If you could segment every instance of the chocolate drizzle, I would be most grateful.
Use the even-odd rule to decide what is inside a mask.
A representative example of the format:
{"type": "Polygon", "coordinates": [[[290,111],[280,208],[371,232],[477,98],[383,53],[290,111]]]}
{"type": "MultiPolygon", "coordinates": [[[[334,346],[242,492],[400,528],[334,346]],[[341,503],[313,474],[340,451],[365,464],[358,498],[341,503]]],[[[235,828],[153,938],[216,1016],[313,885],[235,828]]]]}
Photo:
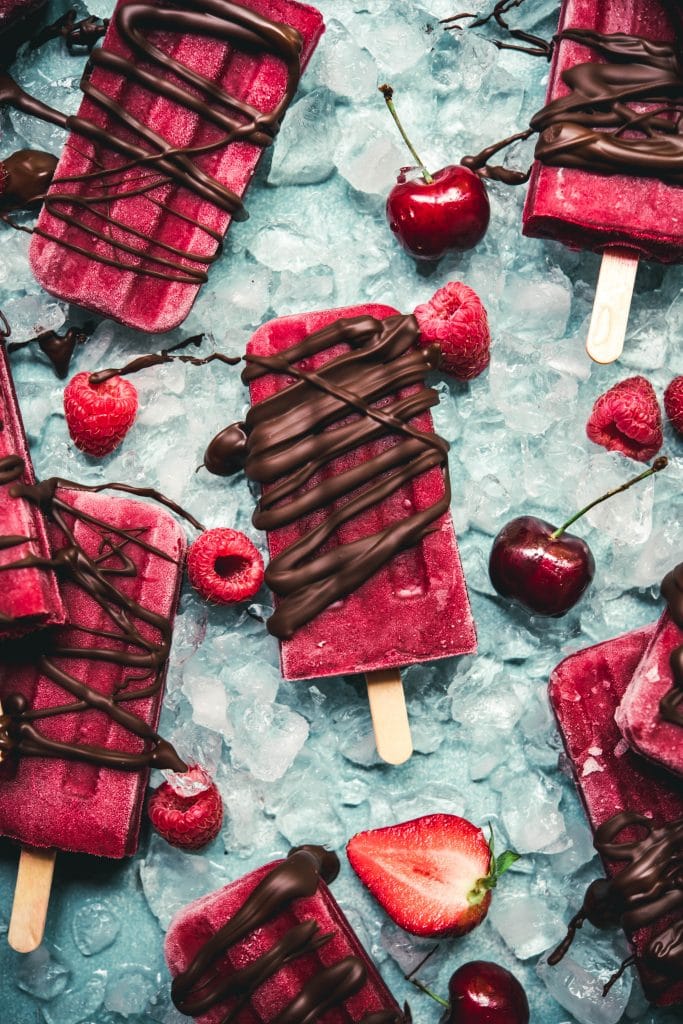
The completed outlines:
{"type": "MultiPolygon", "coordinates": [[[[659,706],[662,717],[673,724],[683,726],[683,644],[673,650],[670,657],[670,662],[673,678],[673,686],[662,698],[659,706]]],[[[679,563],[671,572],[667,574],[662,582],[661,591],[667,601],[670,615],[673,620],[679,628],[683,630],[683,563],[679,563]]]]}
{"type": "Polygon", "coordinates": [[[192,346],[199,347],[205,335],[199,334],[186,339],[167,349],[162,350],[158,353],[151,353],[147,355],[138,357],[121,368],[110,368],[91,374],[89,380],[91,385],[96,386],[116,376],[123,376],[132,374],[151,367],[177,361],[188,363],[194,366],[205,365],[214,361],[218,361],[230,366],[238,365],[241,361],[241,357],[232,357],[219,352],[214,352],[205,357],[199,357],[188,355],[174,355],[177,351],[192,346]]]}
{"type": "Polygon", "coordinates": [[[243,425],[236,423],[216,437],[207,450],[205,466],[226,472],[243,460],[245,432],[247,436],[245,474],[265,487],[252,521],[258,529],[272,531],[285,527],[319,509],[328,508],[325,518],[270,561],[265,580],[280,600],[267,628],[273,635],[284,640],[326,608],[351,593],[400,552],[419,543],[450,506],[450,487],[447,468],[448,445],[442,438],[411,425],[411,421],[439,402],[437,392],[424,386],[424,376],[438,365],[438,347],[417,348],[419,329],[414,316],[395,315],[383,321],[367,316],[339,320],[275,356],[246,355],[245,383],[270,373],[296,379],[273,396],[252,406],[243,425]],[[408,483],[438,466],[444,471],[443,496],[431,506],[410,512],[371,535],[332,547],[337,530],[360,514],[386,500],[408,483]],[[379,439],[395,440],[378,454],[357,459],[353,467],[337,474],[324,471],[334,460],[379,439]],[[303,369],[303,362],[341,346],[345,348],[316,371],[303,369]]]}
{"type": "MultiPolygon", "coordinates": [[[[259,986],[275,975],[288,963],[317,951],[331,939],[332,935],[321,935],[316,921],[306,920],[292,927],[265,953],[240,969],[227,964],[226,956],[233,947],[283,912],[295,901],[317,893],[320,877],[329,883],[335,878],[340,866],[336,855],[317,846],[305,846],[292,851],[286,860],[279,863],[258,883],[237,913],[203,945],[187,968],[176,976],[172,985],[172,1001],[182,1013],[195,1018],[231,997],[235,1002],[220,1023],[226,1024],[239,1019],[239,1013],[259,986]]],[[[322,967],[305,982],[301,990],[287,1006],[272,1020],[271,1024],[313,1024],[330,1009],[343,1003],[366,984],[367,972],[363,961],[355,956],[348,956],[329,966],[322,967]]],[[[383,1010],[366,1016],[360,1024],[399,1024],[402,1015],[396,1010],[383,1010]]]]}
{"type": "MultiPolygon", "coordinates": [[[[667,927],[649,940],[642,955],[642,964],[655,974],[655,986],[666,987],[667,983],[683,975],[683,819],[655,827],[650,819],[635,813],[621,812],[600,826],[595,833],[595,847],[603,860],[625,865],[610,879],[598,879],[589,886],[581,909],[570,922],[566,938],[548,959],[548,964],[555,965],[566,955],[578,930],[586,920],[599,928],[622,927],[629,933],[668,921],[667,927]],[[643,838],[618,839],[627,830],[632,836],[644,830],[643,838]]],[[[639,962],[634,956],[627,959],[605,987],[605,995],[628,966],[639,962]]]]}
{"type": "Polygon", "coordinates": [[[222,233],[178,210],[166,197],[172,184],[240,220],[246,215],[239,195],[201,168],[201,158],[235,142],[247,142],[263,148],[271,145],[300,79],[301,35],[292,27],[274,22],[230,0],[194,0],[192,10],[138,3],[118,6],[114,18],[117,34],[132,53],[131,59],[105,47],[93,50],[89,64],[117,76],[156,97],[173,101],[183,111],[196,112],[204,124],[218,129],[210,141],[176,147],[84,77],[80,89],[107,121],[107,128],[78,115],[66,116],[27,95],[6,75],[0,75],[0,100],[71,132],[93,144],[95,171],[55,179],[44,201],[46,211],[72,229],[69,238],[61,238],[42,226],[34,229],[37,234],[106,265],[168,281],[198,286],[207,279],[207,269],[220,252],[222,233]],[[187,34],[224,41],[244,50],[273,54],[285,63],[287,79],[283,97],[271,112],[264,113],[162,51],[151,40],[160,34],[187,34]],[[110,212],[111,205],[143,199],[183,224],[198,228],[216,244],[213,256],[158,240],[110,212]],[[141,172],[131,176],[126,173],[136,168],[141,172]],[[77,185],[79,195],[68,190],[77,185]]]}
{"type": "Polygon", "coordinates": [[[109,23],[109,19],[101,19],[91,15],[77,21],[77,8],[70,8],[53,22],[43,28],[35,35],[30,44],[30,49],[34,50],[40,48],[52,39],[62,38],[70,54],[79,53],[84,51],[90,52],[100,38],[104,37],[109,23]]]}
{"type": "Polygon", "coordinates": [[[5,658],[32,661],[41,673],[76,699],[59,706],[33,710],[23,695],[11,692],[4,697],[0,726],[0,761],[13,763],[22,756],[61,758],[132,771],[153,767],[182,771],[187,769],[171,745],[135,713],[124,705],[156,695],[161,690],[173,632],[170,620],[130,598],[116,586],[116,577],[137,575],[136,563],[127,550],[133,545],[169,562],[173,557],[144,539],[145,527],[118,528],[72,506],[57,494],[57,487],[69,482],[53,479],[33,485],[17,482],[23,471],[23,461],[14,455],[0,460],[0,481],[15,481],[9,494],[35,503],[61,531],[65,541],[50,558],[31,554],[1,567],[0,571],[34,566],[54,569],[60,578],[71,582],[107,613],[108,629],[98,630],[71,622],[5,646],[5,658]],[[140,752],[131,752],[51,740],[36,727],[41,720],[90,710],[101,712],[143,742],[140,752]],[[122,667],[122,680],[112,697],[96,691],[87,684],[88,666],[101,662],[114,663],[122,667]],[[75,539],[75,522],[85,523],[100,537],[100,554],[90,557],[75,539]],[[76,647],[75,635],[80,632],[103,639],[102,647],[76,647]],[[83,678],[78,678],[73,672],[73,661],[84,663],[83,678]],[[145,625],[154,631],[154,639],[150,639],[145,625]]]}
{"type": "Polygon", "coordinates": [[[562,79],[571,92],[549,103],[531,119],[529,132],[516,134],[476,155],[463,158],[462,163],[483,176],[510,184],[520,184],[527,180],[529,173],[487,165],[490,157],[511,143],[534,132],[539,132],[535,155],[545,165],[576,168],[606,174],[626,174],[653,177],[675,184],[683,184],[683,70],[676,46],[626,34],[605,35],[586,29],[567,29],[556,37],[557,41],[572,40],[599,53],[607,62],[582,62],[563,72],[562,79]]]}
{"type": "Polygon", "coordinates": [[[70,327],[63,336],[52,330],[44,332],[32,339],[26,341],[8,344],[8,349],[10,353],[17,351],[31,344],[35,343],[49,359],[57,375],[61,380],[66,378],[73,353],[77,344],[82,344],[86,342],[94,329],[92,325],[86,325],[82,327],[70,327]]]}

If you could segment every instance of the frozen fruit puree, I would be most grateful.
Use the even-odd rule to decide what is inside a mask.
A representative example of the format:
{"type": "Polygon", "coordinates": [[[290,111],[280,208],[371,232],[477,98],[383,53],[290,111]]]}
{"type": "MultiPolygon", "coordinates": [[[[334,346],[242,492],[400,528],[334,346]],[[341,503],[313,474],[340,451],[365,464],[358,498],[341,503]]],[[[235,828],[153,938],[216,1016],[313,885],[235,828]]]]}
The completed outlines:
{"type": "Polygon", "coordinates": [[[175,1006],[202,1024],[220,1024],[228,1019],[258,1024],[304,1024],[320,1019],[336,1024],[401,1024],[405,1018],[327,887],[340,869],[337,856],[319,847],[306,846],[292,851],[287,859],[265,865],[218,891],[200,899],[180,911],[172,921],[166,939],[166,958],[174,979],[172,989],[175,1006]]]}
{"type": "Polygon", "coordinates": [[[679,775],[683,774],[683,562],[663,578],[662,591],[670,606],[654,630],[651,642],[635,672],[616,713],[616,720],[625,738],[637,752],[679,775]]]}
{"type": "Polygon", "coordinates": [[[231,219],[244,216],[242,198],[264,149],[271,144],[324,26],[316,9],[290,0],[203,0],[179,11],[154,1],[119,0],[102,47],[91,53],[92,72],[80,83],[84,96],[78,115],[61,121],[71,132],[35,231],[30,262],[41,285],[54,294],[142,330],[163,332],[183,322],[220,248],[231,219]]]}
{"type": "Polygon", "coordinates": [[[0,498],[0,621],[0,636],[16,635],[64,621],[64,610],[53,570],[38,563],[50,556],[46,528],[41,510],[25,499],[12,493],[13,483],[33,484],[34,477],[25,434],[4,343],[0,342],[0,498]],[[16,570],[4,567],[33,556],[35,564],[16,570]]]}
{"type": "MultiPolygon", "coordinates": [[[[669,774],[641,759],[624,741],[613,716],[652,638],[655,627],[645,627],[569,656],[554,670],[550,682],[550,697],[578,788],[596,838],[596,844],[611,879],[616,879],[609,899],[615,899],[610,923],[622,922],[627,929],[637,966],[648,998],[658,1006],[675,1005],[683,1001],[683,920],[680,909],[683,903],[680,875],[674,868],[676,844],[680,853],[680,833],[683,826],[683,793],[669,774]],[[633,880],[626,904],[618,880],[622,869],[629,872],[622,881],[633,880]],[[640,842],[636,851],[620,844],[640,842]]],[[[607,922],[598,915],[594,915],[603,928],[607,922]]]]}
{"type": "Polygon", "coordinates": [[[267,531],[271,558],[265,580],[276,595],[276,608],[268,629],[281,640],[282,674],[292,679],[385,669],[472,651],[475,647],[474,627],[449,511],[448,445],[434,433],[429,409],[439,401],[436,391],[423,385],[426,373],[437,365],[438,349],[417,347],[417,320],[385,306],[369,305],[281,318],[262,326],[249,342],[244,379],[250,383],[252,406],[246,418],[246,474],[264,489],[253,524],[267,531]]]}
{"type": "Polygon", "coordinates": [[[683,71],[674,41],[674,27],[664,4],[647,0],[597,4],[591,0],[565,0],[562,8],[546,106],[532,119],[531,126],[540,132],[523,216],[524,234],[556,239],[574,248],[601,250],[611,246],[624,246],[641,257],[669,262],[683,261],[683,232],[679,215],[683,137],[674,114],[683,97],[683,71]]]}
{"type": "Polygon", "coordinates": [[[59,568],[66,624],[3,647],[0,656],[0,696],[4,713],[0,720],[0,751],[4,776],[0,785],[0,833],[33,847],[49,847],[110,857],[130,855],[137,847],[143,799],[150,767],[185,769],[174,749],[156,733],[171,640],[185,541],[179,526],[165,511],[137,501],[58,487],[50,479],[37,485],[22,485],[22,493],[48,511],[53,564],[59,568]]]}

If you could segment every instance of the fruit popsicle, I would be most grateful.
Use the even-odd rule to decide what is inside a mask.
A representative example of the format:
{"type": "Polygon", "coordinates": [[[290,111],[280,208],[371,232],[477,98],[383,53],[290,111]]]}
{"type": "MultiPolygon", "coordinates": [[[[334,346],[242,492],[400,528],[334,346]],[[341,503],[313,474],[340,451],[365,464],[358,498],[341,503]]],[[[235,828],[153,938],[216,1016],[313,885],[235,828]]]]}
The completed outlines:
{"type": "Polygon", "coordinates": [[[254,519],[256,527],[267,530],[271,561],[265,578],[276,596],[276,608],[268,629],[280,639],[283,677],[293,679],[384,670],[475,650],[474,627],[451,519],[446,443],[434,433],[429,408],[439,401],[435,391],[424,386],[424,376],[436,364],[433,350],[415,347],[419,333],[415,319],[386,306],[368,305],[280,318],[261,327],[249,342],[244,379],[249,382],[252,406],[246,420],[247,443],[246,474],[264,488],[254,519]],[[292,381],[292,363],[299,373],[315,375],[292,381]]]}
{"type": "MultiPolygon", "coordinates": [[[[683,791],[671,775],[633,753],[621,735],[613,716],[652,638],[656,627],[648,626],[571,655],[554,670],[549,685],[550,698],[579,791],[596,837],[596,843],[615,891],[606,890],[611,900],[616,898],[616,906],[611,906],[612,921],[618,920],[626,905],[629,912],[624,916],[637,967],[648,998],[659,1007],[683,1002],[683,918],[680,910],[683,891],[677,893],[670,858],[683,840],[683,791]],[[642,840],[631,852],[617,842],[620,833],[629,841],[642,840]],[[617,881],[623,871],[622,885],[630,880],[632,891],[625,893],[617,881]],[[666,899],[654,906],[646,892],[666,899]],[[641,825],[641,817],[648,820],[647,830],[641,825]],[[630,904],[636,900],[638,905],[635,914],[630,904]]],[[[568,946],[574,932],[572,928],[564,946],[568,946]]],[[[606,900],[603,908],[611,910],[606,900]]]]}
{"type": "Polygon", "coordinates": [[[680,206],[680,180],[673,181],[681,141],[671,112],[683,97],[683,76],[674,45],[674,25],[665,5],[655,0],[631,0],[627,3],[596,4],[591,0],[564,0],[558,33],[569,33],[555,47],[546,106],[531,122],[540,132],[523,217],[524,234],[555,239],[572,248],[605,252],[587,347],[597,361],[610,362],[621,352],[638,257],[672,263],[683,261],[683,233],[677,212],[680,206]],[[583,30],[613,37],[607,40],[581,34],[583,30]],[[644,104],[650,101],[649,120],[644,104]],[[644,37],[651,45],[633,37],[644,37]]]}
{"type": "Polygon", "coordinates": [[[271,143],[324,27],[318,10],[291,0],[199,0],[189,9],[172,9],[156,1],[119,0],[103,44],[91,54],[92,73],[81,82],[84,98],[77,116],[61,119],[70,133],[37,225],[29,254],[37,279],[50,293],[150,333],[167,331],[184,321],[211,264],[220,253],[223,237],[232,219],[245,216],[241,200],[264,151],[271,143]]]}
{"type": "Polygon", "coordinates": [[[666,576],[662,584],[662,591],[668,602],[669,607],[657,626],[650,644],[634,674],[616,713],[616,721],[629,745],[639,753],[678,774],[683,774],[683,562],[666,576]]]}
{"type": "Polygon", "coordinates": [[[340,870],[337,856],[319,847],[305,846],[292,851],[287,859],[267,864],[221,889],[190,904],[175,916],[166,935],[165,954],[173,978],[172,997],[178,1009],[201,1024],[219,1024],[239,1020],[240,1024],[309,1024],[322,1019],[328,1024],[403,1024],[405,1018],[327,887],[340,870]]]}
{"type": "Polygon", "coordinates": [[[37,556],[37,561],[49,557],[48,539],[42,511],[24,498],[11,496],[12,483],[19,481],[29,485],[34,482],[33,470],[4,343],[0,342],[0,458],[3,468],[0,472],[0,521],[2,525],[0,543],[0,637],[14,636],[64,621],[64,611],[54,571],[39,564],[15,570],[1,568],[21,558],[37,556]]]}
{"type": "Polygon", "coordinates": [[[54,564],[58,564],[67,624],[20,641],[5,643],[0,654],[0,697],[4,714],[0,721],[0,757],[5,776],[0,785],[0,833],[31,847],[52,848],[115,858],[132,854],[137,846],[144,794],[150,766],[185,769],[174,749],[156,734],[181,574],[185,535],[167,512],[143,502],[55,487],[52,480],[21,490],[47,510],[54,564]]]}

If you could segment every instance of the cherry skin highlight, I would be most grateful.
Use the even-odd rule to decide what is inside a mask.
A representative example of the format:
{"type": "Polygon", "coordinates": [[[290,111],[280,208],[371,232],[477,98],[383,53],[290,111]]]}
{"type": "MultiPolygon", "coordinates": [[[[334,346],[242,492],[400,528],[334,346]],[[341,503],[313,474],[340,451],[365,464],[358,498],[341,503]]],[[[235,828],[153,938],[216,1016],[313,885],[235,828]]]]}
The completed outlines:
{"type": "Polygon", "coordinates": [[[549,523],[532,516],[523,516],[510,521],[495,538],[489,561],[489,572],[492,584],[501,596],[513,599],[533,613],[557,617],[562,616],[577,603],[591,582],[595,572],[595,562],[589,546],[581,538],[565,532],[555,540],[552,535],[557,529],[549,523]]]}
{"type": "Polygon", "coordinates": [[[471,249],[482,239],[488,226],[490,215],[490,205],[484,184],[474,172],[460,165],[449,165],[431,175],[433,181],[428,181],[421,175],[405,180],[400,177],[390,193],[386,205],[387,219],[390,227],[405,250],[415,258],[422,260],[437,260],[450,251],[471,249]]]}
{"type": "Polygon", "coordinates": [[[447,1019],[447,1024],[529,1024],[530,1015],[528,1002],[524,989],[514,975],[504,968],[492,962],[474,960],[459,967],[452,976],[449,983],[450,1010],[447,1019]]]}

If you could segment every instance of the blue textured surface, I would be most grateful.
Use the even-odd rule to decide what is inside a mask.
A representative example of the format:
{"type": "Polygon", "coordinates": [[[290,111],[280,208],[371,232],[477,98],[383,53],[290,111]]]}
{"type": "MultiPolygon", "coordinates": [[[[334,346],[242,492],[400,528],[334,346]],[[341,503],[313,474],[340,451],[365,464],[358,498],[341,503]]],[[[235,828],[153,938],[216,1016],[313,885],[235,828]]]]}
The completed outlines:
{"type": "MultiPolygon", "coordinates": [[[[635,473],[635,466],[588,443],[584,424],[596,396],[618,380],[642,371],[661,393],[673,374],[683,372],[681,269],[644,266],[639,273],[624,359],[612,368],[592,367],[582,349],[599,260],[519,235],[523,192],[492,186],[492,227],[476,252],[419,268],[394,245],[384,219],[383,198],[405,157],[375,85],[390,80],[402,116],[429,166],[438,167],[520,128],[544,99],[546,62],[493,47],[490,32],[445,34],[437,21],[459,8],[456,0],[321,0],[329,27],[276,147],[271,168],[262,166],[248,198],[251,220],[236,226],[188,322],[170,341],[204,329],[222,350],[239,354],[253,329],[273,315],[368,301],[389,302],[408,312],[449,279],[461,279],[477,290],[488,307],[494,341],[491,369],[469,386],[444,383],[435,423],[452,444],[453,511],[480,641],[479,656],[406,671],[405,680],[417,754],[397,770],[375,763],[366,699],[358,679],[278,685],[276,645],[243,610],[210,610],[186,588],[176,631],[162,728],[182,750],[215,770],[227,807],[225,832],[200,856],[181,855],[143,829],[140,854],[123,865],[60,855],[43,954],[28,963],[0,943],[0,1019],[15,1024],[177,1024],[162,955],[163,932],[174,910],[302,841],[326,842],[340,851],[353,832],[437,811],[461,813],[529,851],[502,884],[488,921],[464,940],[443,943],[423,976],[442,993],[454,966],[473,958],[494,959],[516,971],[529,993],[533,1024],[569,1024],[577,1019],[551,997],[534,970],[539,953],[552,945],[597,867],[576,792],[557,767],[560,746],[544,692],[549,672],[565,653],[654,619],[659,610],[655,584],[680,553],[682,446],[667,427],[666,448],[673,462],[662,476],[599,510],[578,529],[593,547],[599,571],[580,609],[558,622],[533,622],[493,596],[485,568],[492,537],[511,516],[528,511],[559,523],[581,502],[635,473]],[[86,957],[87,946],[108,931],[113,944],[86,957]],[[104,932],[78,929],[86,913],[94,914],[104,932]]],[[[38,473],[93,482],[114,479],[158,486],[212,525],[231,525],[251,533],[252,494],[243,479],[220,480],[194,471],[212,434],[240,415],[247,399],[236,371],[216,364],[200,369],[172,366],[138,375],[141,416],[120,450],[101,464],[85,457],[70,444],[62,412],[61,385],[34,351],[14,355],[13,366],[38,473]]],[[[416,1024],[437,1022],[440,1010],[402,980],[397,960],[412,966],[429,946],[398,933],[345,864],[334,891],[399,999],[410,998],[416,1024]]],[[[3,229],[0,301],[21,340],[40,326],[59,326],[70,312],[40,292],[25,264],[26,237],[3,229]]],[[[71,57],[56,42],[17,63],[19,81],[57,105],[73,108],[83,58],[71,57]]],[[[114,365],[167,343],[104,324],[73,360],[72,372],[114,365]]],[[[28,143],[60,149],[60,133],[3,113],[1,154],[28,143]]],[[[0,928],[8,921],[17,852],[0,842],[0,928]]],[[[533,1],[514,17],[527,28],[551,35],[557,4],[533,1]]],[[[609,966],[621,960],[624,945],[617,936],[593,937],[581,947],[609,966]]],[[[680,1015],[648,1011],[635,987],[623,1019],[672,1024],[680,1015]]],[[[579,1018],[589,1024],[610,1024],[600,1003],[579,1018]]],[[[514,165],[526,166],[530,148],[510,154],[514,165]]],[[[107,0],[92,0],[92,13],[108,14],[107,0]]]]}

